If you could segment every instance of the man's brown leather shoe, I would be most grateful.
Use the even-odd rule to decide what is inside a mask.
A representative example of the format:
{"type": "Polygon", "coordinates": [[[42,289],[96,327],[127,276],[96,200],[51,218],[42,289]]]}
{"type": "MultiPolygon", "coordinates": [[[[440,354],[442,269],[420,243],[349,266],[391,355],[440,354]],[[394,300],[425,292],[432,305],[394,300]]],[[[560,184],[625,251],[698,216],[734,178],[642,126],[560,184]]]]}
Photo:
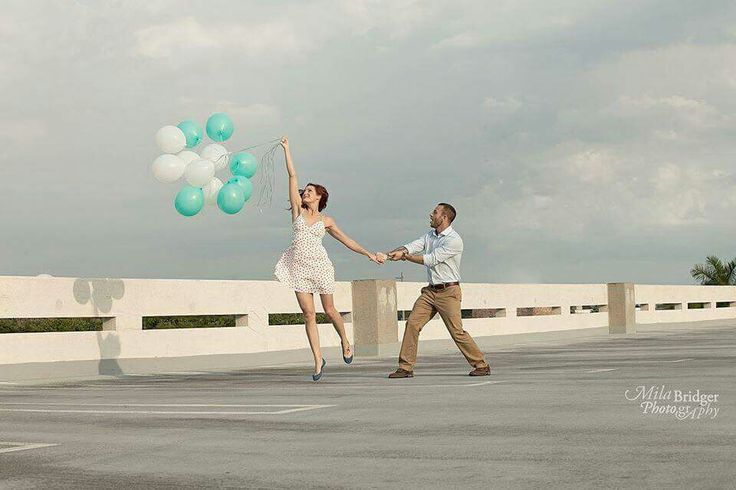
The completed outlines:
{"type": "Polygon", "coordinates": [[[388,378],[411,378],[414,376],[412,371],[408,371],[401,368],[399,368],[394,372],[388,375],[388,378]]]}
{"type": "Polygon", "coordinates": [[[480,368],[476,368],[468,374],[470,375],[468,376],[487,376],[491,374],[490,367],[491,366],[485,366],[487,367],[480,368]]]}

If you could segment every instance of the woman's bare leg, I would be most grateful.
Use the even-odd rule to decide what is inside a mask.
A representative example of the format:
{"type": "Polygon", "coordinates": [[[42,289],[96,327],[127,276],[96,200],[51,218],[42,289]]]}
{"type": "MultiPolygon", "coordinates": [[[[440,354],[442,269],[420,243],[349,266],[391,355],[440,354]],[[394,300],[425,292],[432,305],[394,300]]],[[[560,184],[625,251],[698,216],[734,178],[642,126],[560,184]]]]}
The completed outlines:
{"type": "Polygon", "coordinates": [[[342,349],[344,357],[350,357],[352,354],[350,343],[345,331],[344,322],[340,314],[334,306],[333,295],[331,294],[321,294],[320,296],[324,311],[328,316],[341,340],[342,349]]]}
{"type": "Polygon", "coordinates": [[[321,373],[322,357],[319,339],[319,333],[316,320],[316,315],[313,297],[312,293],[306,293],[296,292],[297,299],[305,318],[305,328],[309,343],[314,357],[315,373],[321,373]]]}

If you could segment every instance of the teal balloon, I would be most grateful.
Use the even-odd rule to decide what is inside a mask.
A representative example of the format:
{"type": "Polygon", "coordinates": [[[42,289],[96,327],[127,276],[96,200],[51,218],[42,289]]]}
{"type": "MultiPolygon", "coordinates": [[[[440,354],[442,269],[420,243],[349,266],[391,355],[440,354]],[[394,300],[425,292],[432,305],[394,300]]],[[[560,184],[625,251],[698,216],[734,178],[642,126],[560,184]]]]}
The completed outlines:
{"type": "Polygon", "coordinates": [[[245,203],[245,195],[243,189],[239,184],[233,182],[229,182],[220,189],[217,198],[217,203],[219,208],[224,212],[228,214],[234,214],[240,211],[243,207],[245,203]]]}
{"type": "Polygon", "coordinates": [[[206,125],[206,132],[210,139],[219,142],[225,141],[230,138],[233,132],[233,121],[224,113],[213,113],[208,119],[206,125]]]}
{"type": "Polygon", "coordinates": [[[231,156],[230,170],[233,175],[239,175],[248,178],[250,178],[257,172],[258,162],[255,156],[246,152],[240,152],[231,156]]]}
{"type": "Polygon", "coordinates": [[[188,217],[196,215],[204,207],[204,195],[201,188],[189,186],[185,186],[177,193],[175,200],[175,209],[181,214],[188,217]]]}
{"type": "Polygon", "coordinates": [[[249,199],[252,194],[253,188],[251,181],[247,178],[240,175],[237,175],[228,180],[228,183],[233,183],[238,185],[242,187],[244,193],[245,201],[249,199]]]}
{"type": "Polygon", "coordinates": [[[195,121],[191,120],[185,120],[178,124],[177,126],[184,134],[186,138],[186,148],[192,148],[198,145],[202,139],[203,135],[203,130],[201,126],[195,121]]]}

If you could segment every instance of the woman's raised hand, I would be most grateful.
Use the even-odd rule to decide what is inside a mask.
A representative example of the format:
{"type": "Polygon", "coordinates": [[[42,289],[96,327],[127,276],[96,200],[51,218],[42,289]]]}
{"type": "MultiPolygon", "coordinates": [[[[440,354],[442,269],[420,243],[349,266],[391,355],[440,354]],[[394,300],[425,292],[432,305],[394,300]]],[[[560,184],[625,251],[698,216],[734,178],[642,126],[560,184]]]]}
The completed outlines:
{"type": "Polygon", "coordinates": [[[288,136],[283,136],[281,139],[280,144],[284,150],[288,150],[289,148],[288,136]]]}

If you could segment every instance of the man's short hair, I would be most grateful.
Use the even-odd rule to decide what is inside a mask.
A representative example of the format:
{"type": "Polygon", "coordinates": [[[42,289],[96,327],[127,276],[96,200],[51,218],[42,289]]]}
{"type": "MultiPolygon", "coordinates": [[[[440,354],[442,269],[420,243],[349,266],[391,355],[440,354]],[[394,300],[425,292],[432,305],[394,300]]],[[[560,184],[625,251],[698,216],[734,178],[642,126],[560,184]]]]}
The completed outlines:
{"type": "Polygon", "coordinates": [[[442,206],[443,211],[445,215],[447,215],[450,223],[452,223],[454,220],[457,214],[455,208],[451,205],[447,203],[439,203],[439,206],[442,206]]]}

